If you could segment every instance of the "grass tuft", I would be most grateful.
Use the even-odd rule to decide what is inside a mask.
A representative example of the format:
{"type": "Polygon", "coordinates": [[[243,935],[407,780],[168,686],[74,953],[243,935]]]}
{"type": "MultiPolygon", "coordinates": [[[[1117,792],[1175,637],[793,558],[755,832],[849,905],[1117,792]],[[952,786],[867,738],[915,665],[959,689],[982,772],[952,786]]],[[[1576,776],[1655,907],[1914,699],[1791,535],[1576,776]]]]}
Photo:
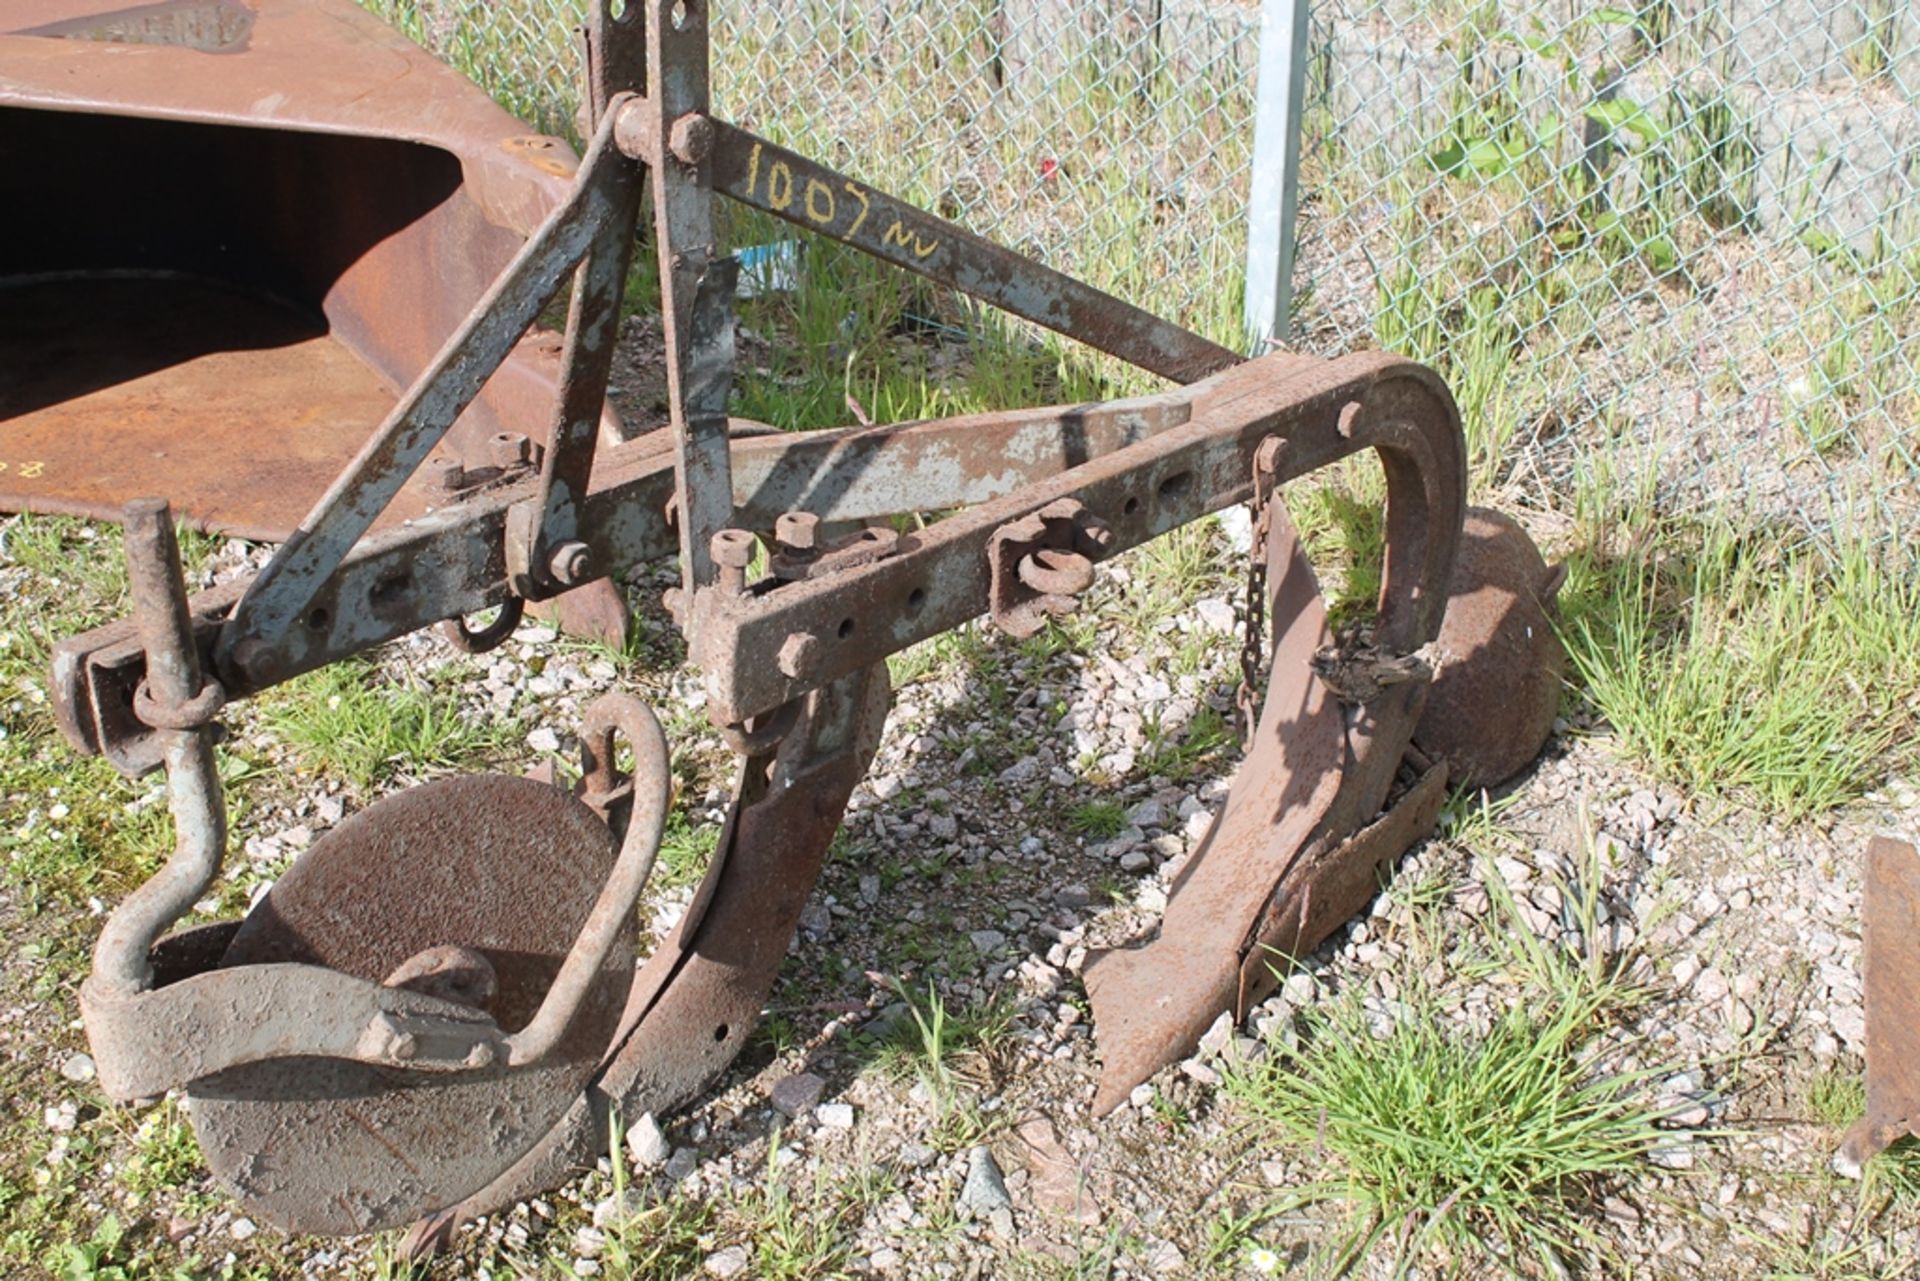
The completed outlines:
{"type": "Polygon", "coordinates": [[[518,722],[510,718],[476,720],[463,713],[457,695],[430,685],[394,684],[384,681],[370,662],[355,660],[334,664],[289,683],[262,699],[263,725],[289,743],[306,764],[363,789],[399,774],[470,768],[508,749],[517,739],[518,722]]]}
{"type": "Polygon", "coordinates": [[[1783,817],[1796,818],[1831,809],[1858,797],[1891,772],[1920,765],[1920,649],[1920,576],[1902,556],[1855,545],[1829,559],[1810,549],[1778,551],[1719,526],[1693,534],[1671,529],[1656,545],[1611,563],[1589,558],[1571,591],[1564,638],[1586,696],[1614,728],[1622,749],[1660,777],[1697,793],[1742,792],[1783,817]]]}
{"type": "Polygon", "coordinates": [[[1227,1075],[1226,1093],[1282,1143],[1324,1154],[1333,1172],[1295,1192],[1292,1203],[1343,1202],[1357,1212],[1356,1227],[1338,1247],[1349,1265],[1384,1241],[1402,1270],[1435,1253],[1456,1263],[1475,1258],[1502,1271],[1563,1273],[1568,1261],[1601,1248],[1588,1214],[1609,1185],[1638,1171],[1661,1137],[1647,1087],[1651,1071],[1622,1072],[1607,1067],[1606,1036],[1620,1014],[1642,997],[1624,978],[1622,958],[1603,968],[1536,943],[1509,901],[1495,900],[1505,927],[1491,927],[1480,976],[1503,1006],[1482,1035],[1442,1015],[1439,995],[1422,965],[1404,965],[1397,1003],[1386,1006],[1353,993],[1305,1016],[1300,1050],[1292,1052],[1276,1039],[1265,1061],[1238,1065],[1227,1075]]]}

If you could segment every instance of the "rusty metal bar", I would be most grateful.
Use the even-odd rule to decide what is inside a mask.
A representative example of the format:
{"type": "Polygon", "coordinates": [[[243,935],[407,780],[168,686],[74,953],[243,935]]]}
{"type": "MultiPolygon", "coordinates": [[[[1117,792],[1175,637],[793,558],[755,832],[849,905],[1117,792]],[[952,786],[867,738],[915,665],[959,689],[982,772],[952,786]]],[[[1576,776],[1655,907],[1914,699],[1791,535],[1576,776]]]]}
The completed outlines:
{"type": "Polygon", "coordinates": [[[647,0],[649,99],[622,110],[644,113],[648,163],[652,167],[668,397],[676,443],[678,526],[683,591],[690,597],[718,580],[710,549],[715,534],[734,523],[727,412],[731,391],[735,341],[731,310],[738,260],[717,255],[712,216],[711,128],[707,121],[709,74],[706,0],[647,0]]]}
{"type": "Polygon", "coordinates": [[[218,684],[203,684],[170,507],[163,499],[140,499],[128,504],[124,514],[124,538],[136,623],[144,654],[146,679],[137,689],[148,697],[150,719],[172,723],[159,727],[168,779],[169,806],[176,832],[176,849],[163,868],[129,895],[111,915],[95,946],[92,979],[109,993],[131,994],[152,986],[149,950],[164,929],[183,916],[217,876],[226,846],[226,818],[209,725],[222,695],[218,684]]]}
{"type": "MultiPolygon", "coordinates": [[[[738,521],[767,530],[783,512],[809,511],[826,521],[853,521],[985,502],[1176,427],[1189,419],[1201,387],[1103,404],[982,414],[919,423],[734,439],[731,446],[738,521]]],[[[492,491],[366,539],[315,592],[309,610],[325,610],[325,628],[312,628],[299,660],[276,656],[230,692],[250,693],[448,618],[499,604],[511,591],[503,549],[508,511],[535,498],[530,481],[492,491]]],[[[124,620],[63,641],[54,654],[53,694],[63,732],[77,750],[106,756],[121,770],[137,774],[160,763],[153,733],[123,710],[143,671],[142,650],[124,620]]],[[[615,571],[673,553],[677,541],[665,515],[675,491],[670,434],[661,431],[603,452],[583,515],[586,529],[615,571]]],[[[197,640],[208,648],[246,583],[229,583],[191,601],[197,640]]],[[[278,645],[270,633],[259,644],[278,645]]]]}
{"type": "Polygon", "coordinates": [[[618,217],[628,163],[611,142],[611,115],[592,142],[571,195],[522,246],[513,261],[384,422],[250,587],[223,636],[217,663],[229,686],[275,678],[271,669],[287,661],[302,669],[316,634],[326,632],[333,616],[316,612],[313,598],[490,376],[610,221],[618,217]],[[260,644],[266,635],[282,637],[282,644],[260,644]]]}
{"type": "MultiPolygon", "coordinates": [[[[721,724],[772,711],[806,690],[966,622],[986,609],[990,591],[989,545],[997,530],[1063,499],[1072,499],[1112,530],[1109,556],[1248,496],[1254,455],[1265,436],[1288,437],[1276,475],[1284,482],[1370,445],[1351,433],[1361,402],[1402,381],[1431,397],[1439,384],[1429,370],[1394,357],[1370,352],[1325,362],[1278,355],[1239,366],[1208,386],[1189,423],[1108,456],[1022,488],[1005,499],[968,509],[899,541],[897,553],[866,565],[757,594],[709,593],[696,603],[702,629],[691,653],[705,675],[709,714],[721,724]],[[812,637],[804,667],[767,661],[795,637],[812,637]]],[[[1391,491],[1410,498],[1390,504],[1389,574],[1420,586],[1403,599],[1384,602],[1380,643],[1400,648],[1402,637],[1437,626],[1446,584],[1432,575],[1436,556],[1451,562],[1453,543],[1428,537],[1418,469],[1381,450],[1391,491]]],[[[1448,476],[1457,517],[1465,478],[1448,476]]]]}
{"type": "Polygon", "coordinates": [[[577,938],[532,1020],[507,1039],[507,1065],[520,1066],[540,1060],[558,1045],[633,912],[654,865],[671,801],[672,774],[669,749],[659,723],[649,708],[636,699],[618,694],[602,697],[589,710],[581,731],[583,742],[594,744],[605,759],[591,763],[612,770],[612,730],[617,728],[634,750],[632,810],[618,859],[577,938]]]}
{"type": "Polygon", "coordinates": [[[1037,263],[765,139],[716,119],[708,122],[712,133],[712,180],[716,189],[740,202],[846,244],[1179,383],[1188,384],[1240,362],[1243,356],[1079,281],[1037,263]]]}

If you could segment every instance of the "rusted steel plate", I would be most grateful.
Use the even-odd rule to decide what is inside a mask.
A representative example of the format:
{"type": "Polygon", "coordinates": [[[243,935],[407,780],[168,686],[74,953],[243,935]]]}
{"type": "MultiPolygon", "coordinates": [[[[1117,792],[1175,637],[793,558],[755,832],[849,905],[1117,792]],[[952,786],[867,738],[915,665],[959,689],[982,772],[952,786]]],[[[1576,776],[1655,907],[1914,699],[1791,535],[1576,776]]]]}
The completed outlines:
{"type": "MultiPolygon", "coordinates": [[[[587,806],[550,786],[498,774],[428,783],[378,802],[321,838],[250,912],[225,955],[225,967],[299,961],[382,983],[420,952],[449,945],[474,950],[491,964],[498,990],[484,1009],[509,1033],[530,1020],[577,936],[614,861],[613,837],[587,806]]],[[[552,1058],[527,1067],[433,1075],[325,1059],[284,1060],[229,1071],[191,1084],[192,1120],[213,1172],[257,1215],[291,1231],[352,1234],[394,1226],[455,1201],[489,1182],[553,1125],[592,1075],[616,1029],[632,974],[631,920],[552,1058]]]]}
{"type": "MultiPolygon", "coordinates": [[[[172,494],[197,526],[255,539],[283,538],[390,408],[394,397],[372,370],[329,336],[315,317],[205,281],[113,277],[0,284],[0,468],[0,508],[114,519],[128,497],[146,493],[172,494]]],[[[408,489],[390,519],[417,517],[427,502],[417,484],[408,489]]]]}
{"type": "Polygon", "coordinates": [[[1868,845],[1864,907],[1863,958],[1866,1035],[1866,1114],[1847,1134],[1836,1164],[1845,1172],[1858,1175],[1870,1158],[1902,1138],[1920,1135],[1920,850],[1910,843],[1886,837],[1874,837],[1868,845]]]}
{"type": "Polygon", "coordinates": [[[1177,877],[1157,938],[1143,947],[1100,952],[1088,958],[1084,973],[1102,1062],[1102,1077],[1093,1108],[1102,1114],[1117,1106],[1134,1086],[1189,1049],[1236,993],[1244,946],[1276,883],[1330,809],[1341,786],[1347,748],[1343,710],[1310,665],[1315,653],[1332,642],[1318,582],[1283,509],[1275,506],[1266,549],[1274,634],[1272,670],[1252,749],[1234,781],[1225,810],[1177,877]]]}
{"type": "Polygon", "coordinates": [[[1565,668],[1565,653],[1548,614],[1565,571],[1559,566],[1549,568],[1523,528],[1509,516],[1490,508],[1469,508],[1445,618],[1435,643],[1434,680],[1414,738],[1427,755],[1447,760],[1453,782],[1468,787],[1490,787],[1518,773],[1538,755],[1551,730],[1558,707],[1565,668]]]}
{"type": "Polygon", "coordinates": [[[817,692],[770,764],[765,758],[744,762],[729,815],[703,883],[681,921],[636,974],[619,1032],[599,1073],[552,1131],[492,1185],[416,1226],[408,1245],[416,1253],[436,1248],[459,1223],[506,1207],[573,1177],[606,1152],[608,1115],[662,1114],[696,1096],[736,1058],[760,1016],[853,788],[863,776],[880,739],[890,698],[884,666],[876,666],[817,692]]]}
{"type": "MultiPolygon", "coordinates": [[[[469,83],[347,0],[188,0],[129,7],[102,0],[17,0],[0,17],[0,317],[0,508],[70,512],[111,519],[128,498],[162,492],[191,523],[254,537],[283,538],[355,452],[548,212],[565,199],[575,161],[563,142],[529,134],[469,83]]],[[[521,340],[448,438],[445,450],[471,464],[484,462],[490,436],[509,427],[540,437],[549,421],[560,366],[558,337],[538,329],[521,340]]],[[[416,515],[424,499],[410,494],[386,520],[416,515]]],[[[619,438],[618,417],[602,412],[601,431],[619,438]]]]}

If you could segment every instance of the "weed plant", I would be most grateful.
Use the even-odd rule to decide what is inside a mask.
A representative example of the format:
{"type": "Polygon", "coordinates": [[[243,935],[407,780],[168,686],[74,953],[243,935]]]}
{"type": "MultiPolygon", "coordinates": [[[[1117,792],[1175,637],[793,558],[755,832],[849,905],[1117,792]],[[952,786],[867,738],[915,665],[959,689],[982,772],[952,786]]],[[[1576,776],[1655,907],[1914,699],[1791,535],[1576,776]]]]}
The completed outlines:
{"type": "Polygon", "coordinates": [[[1633,1175],[1660,1140],[1659,1114],[1648,1101],[1650,1072],[1618,1070],[1612,1037],[1623,1014],[1643,999],[1621,959],[1569,955],[1535,940],[1511,900],[1497,895],[1483,953],[1467,965],[1501,1004],[1484,1032],[1445,1017],[1421,956],[1397,970],[1398,1004],[1384,1007],[1352,992],[1306,1014],[1298,1052],[1274,1039],[1267,1060],[1232,1068],[1225,1089],[1250,1118],[1287,1146],[1324,1156],[1328,1173],[1294,1190],[1274,1214],[1317,1202],[1343,1203],[1354,1215],[1336,1247],[1338,1272],[1380,1246],[1392,1254],[1397,1275],[1430,1262],[1469,1274],[1486,1267],[1513,1274],[1563,1274],[1570,1261],[1605,1249],[1591,1222],[1591,1211],[1608,1187],[1633,1175]]]}

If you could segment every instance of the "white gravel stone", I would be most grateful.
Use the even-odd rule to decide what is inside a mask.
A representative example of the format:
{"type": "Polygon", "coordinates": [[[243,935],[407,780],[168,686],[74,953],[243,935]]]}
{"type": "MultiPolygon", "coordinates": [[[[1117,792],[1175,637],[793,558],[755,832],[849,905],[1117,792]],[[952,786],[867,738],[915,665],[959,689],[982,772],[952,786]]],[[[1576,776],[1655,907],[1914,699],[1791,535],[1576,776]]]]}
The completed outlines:
{"type": "Polygon", "coordinates": [[[998,1210],[1011,1208],[1011,1201],[1003,1174],[988,1148],[982,1145],[973,1148],[969,1153],[968,1172],[959,1197],[957,1208],[963,1213],[979,1218],[986,1218],[998,1210]]]}
{"type": "Polygon", "coordinates": [[[242,1217],[234,1220],[228,1226],[229,1235],[236,1241],[244,1242],[254,1236],[257,1232],[257,1225],[249,1218],[242,1217]]]}
{"type": "Polygon", "coordinates": [[[651,1170],[665,1164],[672,1154],[672,1148],[652,1112],[643,1114],[626,1132],[626,1144],[634,1168],[643,1171],[651,1170]]]}
{"type": "Polygon", "coordinates": [[[843,1102],[822,1103],[814,1109],[815,1118],[822,1127],[833,1129],[851,1129],[855,1122],[855,1110],[851,1104],[843,1102]]]}
{"type": "Polygon", "coordinates": [[[710,1276],[724,1280],[744,1274],[750,1262],[749,1254],[745,1246],[733,1245],[722,1249],[707,1257],[703,1265],[704,1272],[710,1276]]]}
{"type": "Polygon", "coordinates": [[[74,1053],[64,1060],[60,1069],[61,1075],[70,1082],[83,1083],[92,1081],[96,1075],[96,1067],[93,1059],[85,1053],[74,1053]]]}
{"type": "Polygon", "coordinates": [[[533,730],[526,737],[526,745],[536,752],[545,753],[557,752],[560,747],[558,736],[551,728],[542,726],[533,730]]]}

